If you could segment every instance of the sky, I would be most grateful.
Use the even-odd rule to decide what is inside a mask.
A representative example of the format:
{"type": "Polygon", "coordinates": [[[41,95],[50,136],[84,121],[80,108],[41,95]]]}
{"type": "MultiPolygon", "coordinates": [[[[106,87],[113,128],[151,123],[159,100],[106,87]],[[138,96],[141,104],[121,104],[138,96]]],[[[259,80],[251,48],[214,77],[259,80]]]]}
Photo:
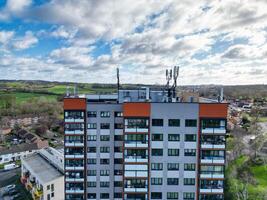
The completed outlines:
{"type": "Polygon", "coordinates": [[[177,66],[181,66],[177,85],[218,84],[230,85],[251,84],[267,84],[267,0],[135,0],[18,0],[0,0],[0,79],[40,80],[97,83],[116,83],[116,68],[120,68],[120,78],[122,83],[133,83],[162,84],[166,82],[165,70],[177,66]]]}

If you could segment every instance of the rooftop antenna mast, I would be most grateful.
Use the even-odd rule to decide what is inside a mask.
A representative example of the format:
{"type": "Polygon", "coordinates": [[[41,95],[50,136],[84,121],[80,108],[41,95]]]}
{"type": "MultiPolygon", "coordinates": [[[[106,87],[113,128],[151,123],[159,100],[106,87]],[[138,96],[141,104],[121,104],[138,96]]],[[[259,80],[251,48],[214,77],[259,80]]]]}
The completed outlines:
{"type": "Polygon", "coordinates": [[[117,88],[118,100],[116,101],[119,101],[119,97],[120,83],[120,78],[119,69],[117,66],[117,88]]]}
{"type": "Polygon", "coordinates": [[[167,101],[169,101],[169,99],[171,96],[170,86],[170,82],[172,78],[172,69],[168,70],[167,68],[166,73],[166,78],[167,82],[166,86],[167,94],[167,101]]]}
{"type": "Polygon", "coordinates": [[[173,98],[177,97],[176,96],[176,93],[177,81],[179,74],[179,66],[174,66],[173,73],[173,79],[174,83],[172,88],[173,90],[173,98]]]}

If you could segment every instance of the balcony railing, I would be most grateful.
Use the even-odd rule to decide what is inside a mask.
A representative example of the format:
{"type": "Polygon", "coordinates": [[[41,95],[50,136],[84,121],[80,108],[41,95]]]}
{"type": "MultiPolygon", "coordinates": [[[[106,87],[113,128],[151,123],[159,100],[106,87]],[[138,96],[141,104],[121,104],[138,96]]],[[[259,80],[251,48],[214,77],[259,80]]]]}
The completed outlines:
{"type": "Polygon", "coordinates": [[[65,118],[65,122],[84,122],[84,118],[65,118]]]}
{"type": "Polygon", "coordinates": [[[225,149],[225,144],[218,144],[206,143],[202,143],[201,146],[201,148],[210,149],[225,149]]]}
{"type": "Polygon", "coordinates": [[[148,128],[144,128],[134,127],[125,127],[125,132],[132,133],[136,133],[134,132],[139,133],[137,132],[142,133],[147,133],[148,132],[148,128]]]}
{"type": "Polygon", "coordinates": [[[84,130],[82,129],[75,129],[77,130],[71,129],[66,129],[65,132],[65,134],[69,134],[82,135],[84,134],[84,130]]]}
{"type": "Polygon", "coordinates": [[[136,156],[125,156],[124,161],[127,162],[148,162],[148,157],[136,156]]]}
{"type": "Polygon", "coordinates": [[[136,170],[132,171],[125,171],[124,176],[127,177],[148,177],[148,172],[146,171],[139,171],[136,170]]]}
{"type": "Polygon", "coordinates": [[[201,129],[201,133],[208,134],[226,134],[226,130],[225,127],[221,127],[217,128],[203,128],[201,129]]]}
{"type": "Polygon", "coordinates": [[[148,141],[125,141],[125,147],[148,147],[148,141]]]}
{"type": "Polygon", "coordinates": [[[204,164],[224,164],[225,162],[225,161],[224,157],[202,157],[201,159],[201,163],[204,164]]]}
{"type": "Polygon", "coordinates": [[[224,193],[224,192],[223,188],[219,189],[200,189],[200,193],[217,193],[215,194],[220,193],[224,193]]]}

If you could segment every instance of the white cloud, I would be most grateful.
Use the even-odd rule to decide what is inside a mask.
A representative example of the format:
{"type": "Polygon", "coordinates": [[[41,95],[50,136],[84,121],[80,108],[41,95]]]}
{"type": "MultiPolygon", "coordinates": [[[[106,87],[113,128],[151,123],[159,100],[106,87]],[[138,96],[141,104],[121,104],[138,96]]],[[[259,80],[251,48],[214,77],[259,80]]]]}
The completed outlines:
{"type": "Polygon", "coordinates": [[[27,31],[23,37],[16,38],[16,39],[13,43],[13,47],[18,50],[21,50],[29,48],[33,46],[38,43],[38,38],[35,37],[31,31],[27,31]]]}
{"type": "Polygon", "coordinates": [[[6,44],[12,39],[14,35],[14,31],[0,31],[0,44],[6,44]]]}

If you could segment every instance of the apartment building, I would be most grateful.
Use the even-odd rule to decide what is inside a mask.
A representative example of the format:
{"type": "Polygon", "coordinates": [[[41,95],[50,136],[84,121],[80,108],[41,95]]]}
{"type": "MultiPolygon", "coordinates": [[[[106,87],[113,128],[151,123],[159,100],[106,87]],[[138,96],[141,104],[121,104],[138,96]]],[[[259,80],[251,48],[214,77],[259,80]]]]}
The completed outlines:
{"type": "Polygon", "coordinates": [[[152,199],[175,200],[224,200],[225,141],[227,110],[228,105],[222,102],[208,101],[188,102],[182,101],[177,98],[166,99],[165,91],[156,91],[146,88],[137,90],[120,90],[118,94],[110,95],[95,95],[69,96],[64,99],[65,143],[65,200],[83,200],[87,199],[102,200],[106,199],[123,200],[148,200],[152,199]]]}
{"type": "Polygon", "coordinates": [[[64,163],[63,150],[59,150],[49,147],[48,147],[26,156],[26,157],[21,159],[21,182],[25,187],[31,194],[34,200],[64,200],[64,163]]]}

